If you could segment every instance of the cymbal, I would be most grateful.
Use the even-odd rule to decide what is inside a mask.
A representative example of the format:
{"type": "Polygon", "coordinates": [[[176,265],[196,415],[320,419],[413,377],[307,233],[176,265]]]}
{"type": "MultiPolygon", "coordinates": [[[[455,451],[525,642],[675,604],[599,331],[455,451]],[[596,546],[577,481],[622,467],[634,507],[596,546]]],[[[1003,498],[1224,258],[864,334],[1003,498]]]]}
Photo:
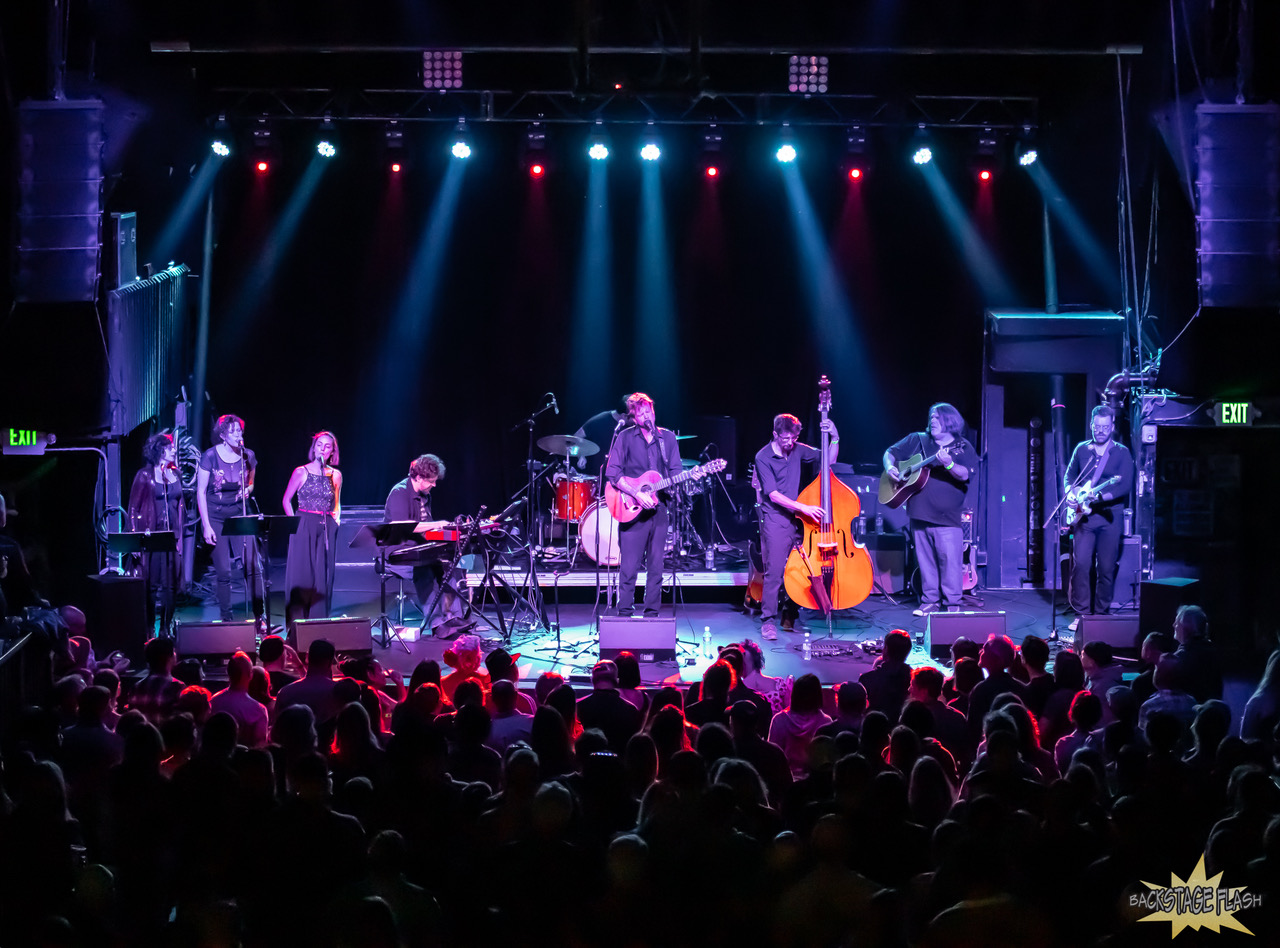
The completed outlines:
{"type": "Polygon", "coordinates": [[[682,468],[689,469],[698,466],[698,459],[682,458],[682,468]]]}
{"type": "Polygon", "coordinates": [[[698,436],[691,434],[683,434],[681,435],[676,435],[676,440],[688,440],[696,438],[698,436]]]}
{"type": "Polygon", "coordinates": [[[553,455],[577,457],[588,457],[597,454],[600,449],[597,444],[587,439],[569,435],[548,435],[538,440],[537,444],[539,448],[553,455]]]}

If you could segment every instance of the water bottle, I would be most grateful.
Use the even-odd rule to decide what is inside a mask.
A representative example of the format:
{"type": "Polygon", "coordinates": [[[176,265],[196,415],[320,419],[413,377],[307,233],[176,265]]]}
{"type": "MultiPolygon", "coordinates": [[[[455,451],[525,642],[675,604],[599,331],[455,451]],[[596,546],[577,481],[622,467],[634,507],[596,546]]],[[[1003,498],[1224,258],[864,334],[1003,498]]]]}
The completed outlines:
{"type": "Polygon", "coordinates": [[[807,630],[804,634],[804,638],[802,648],[802,657],[805,662],[811,661],[812,655],[810,634],[807,630]]]}
{"type": "Polygon", "coordinates": [[[715,546],[709,543],[705,551],[705,566],[707,570],[713,570],[715,566],[715,546]]]}
{"type": "Polygon", "coordinates": [[[875,528],[878,535],[884,533],[884,519],[882,514],[877,514],[875,522],[875,528]]]}
{"type": "Polygon", "coordinates": [[[714,657],[711,631],[709,626],[704,626],[703,645],[703,656],[707,658],[714,657]]]}
{"type": "Polygon", "coordinates": [[[861,515],[857,518],[856,525],[856,535],[859,540],[866,536],[867,528],[867,521],[865,515],[861,515]]]}

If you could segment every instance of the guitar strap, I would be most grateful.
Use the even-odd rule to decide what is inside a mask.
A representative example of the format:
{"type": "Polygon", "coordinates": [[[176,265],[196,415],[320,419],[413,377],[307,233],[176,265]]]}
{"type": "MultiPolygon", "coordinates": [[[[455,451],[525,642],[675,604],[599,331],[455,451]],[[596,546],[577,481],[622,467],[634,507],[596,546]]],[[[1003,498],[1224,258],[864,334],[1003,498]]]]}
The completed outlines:
{"type": "Polygon", "coordinates": [[[1102,481],[1102,477],[1112,444],[1114,443],[1114,439],[1110,439],[1107,443],[1101,455],[1096,455],[1097,464],[1095,468],[1094,477],[1095,483],[1102,481]]]}

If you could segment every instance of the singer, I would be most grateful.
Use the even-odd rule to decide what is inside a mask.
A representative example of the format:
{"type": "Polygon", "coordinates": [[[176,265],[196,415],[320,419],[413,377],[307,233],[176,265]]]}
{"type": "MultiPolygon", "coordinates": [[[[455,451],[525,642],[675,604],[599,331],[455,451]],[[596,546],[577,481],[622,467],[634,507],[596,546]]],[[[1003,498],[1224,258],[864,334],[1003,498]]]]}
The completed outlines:
{"type": "Polygon", "coordinates": [[[313,436],[306,464],[294,469],[284,492],[282,503],[285,515],[293,516],[296,495],[300,520],[298,530],[290,536],[285,575],[286,604],[285,611],[287,628],[291,631],[297,618],[327,618],[331,612],[336,563],[336,537],[341,518],[340,503],[342,476],[336,466],[340,461],[338,443],[333,432],[321,431],[313,436]]]}
{"type": "Polygon", "coordinates": [[[221,621],[231,621],[233,617],[231,602],[231,560],[233,555],[241,555],[246,588],[252,589],[254,617],[263,615],[264,605],[256,543],[250,538],[222,536],[223,527],[227,518],[248,514],[256,467],[256,454],[244,446],[244,421],[237,416],[228,414],[218,417],[213,430],[215,445],[203,453],[199,464],[196,497],[205,542],[213,547],[213,560],[216,576],[216,590],[221,621]]]}
{"type": "Polygon", "coordinates": [[[134,531],[174,531],[178,550],[173,553],[137,554],[134,569],[147,580],[148,625],[154,628],[157,616],[157,597],[159,601],[159,635],[172,635],[175,599],[182,572],[181,554],[186,511],[176,458],[176,448],[172,434],[161,433],[149,437],[142,450],[145,464],[136,474],[131,487],[128,504],[129,530],[134,531]]]}
{"type": "Polygon", "coordinates": [[[648,570],[644,597],[644,617],[657,617],[660,610],[664,551],[669,525],[668,507],[665,499],[629,489],[629,480],[652,470],[660,473],[663,478],[679,476],[682,472],[679,444],[673,431],[657,427],[654,400],[645,393],[635,392],[625,399],[627,414],[626,424],[615,436],[606,466],[606,478],[616,488],[631,495],[645,508],[635,520],[619,525],[620,562],[619,591],[617,614],[624,617],[632,616],[635,605],[635,589],[641,564],[648,570]]]}

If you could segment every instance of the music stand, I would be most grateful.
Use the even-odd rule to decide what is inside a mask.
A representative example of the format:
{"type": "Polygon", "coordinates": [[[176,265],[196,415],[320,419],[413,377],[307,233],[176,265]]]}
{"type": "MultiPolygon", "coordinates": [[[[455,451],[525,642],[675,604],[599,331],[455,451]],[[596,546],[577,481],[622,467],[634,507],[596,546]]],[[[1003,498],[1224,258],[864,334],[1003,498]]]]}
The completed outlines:
{"type": "Polygon", "coordinates": [[[380,647],[388,649],[393,635],[407,654],[411,651],[396,630],[387,613],[386,596],[386,560],[388,547],[396,546],[414,539],[418,521],[392,521],[361,526],[349,544],[349,548],[365,548],[374,545],[378,551],[374,566],[380,581],[380,613],[373,625],[381,629],[380,647]]]}
{"type": "MultiPolygon", "coordinates": [[[[231,517],[224,521],[222,535],[252,537],[256,540],[267,540],[272,532],[290,535],[295,534],[301,520],[300,516],[258,514],[231,517]]],[[[262,553],[263,561],[260,580],[263,590],[265,634],[269,634],[272,630],[270,600],[270,568],[269,547],[267,543],[255,544],[255,553],[262,553]]],[[[251,591],[249,587],[249,569],[247,559],[244,565],[247,606],[251,610],[251,591]]]]}
{"type": "MultiPolygon", "coordinates": [[[[163,554],[171,558],[177,554],[177,535],[173,530],[155,531],[139,531],[112,533],[107,535],[106,546],[110,554],[119,557],[134,554],[163,554]]],[[[154,604],[154,592],[152,588],[151,573],[149,568],[145,570],[146,592],[148,600],[154,604]]],[[[167,574],[172,576],[174,560],[170,559],[167,574]]],[[[169,630],[163,628],[160,633],[167,637],[169,630]]],[[[176,584],[171,593],[176,599],[177,590],[176,584]]]]}

